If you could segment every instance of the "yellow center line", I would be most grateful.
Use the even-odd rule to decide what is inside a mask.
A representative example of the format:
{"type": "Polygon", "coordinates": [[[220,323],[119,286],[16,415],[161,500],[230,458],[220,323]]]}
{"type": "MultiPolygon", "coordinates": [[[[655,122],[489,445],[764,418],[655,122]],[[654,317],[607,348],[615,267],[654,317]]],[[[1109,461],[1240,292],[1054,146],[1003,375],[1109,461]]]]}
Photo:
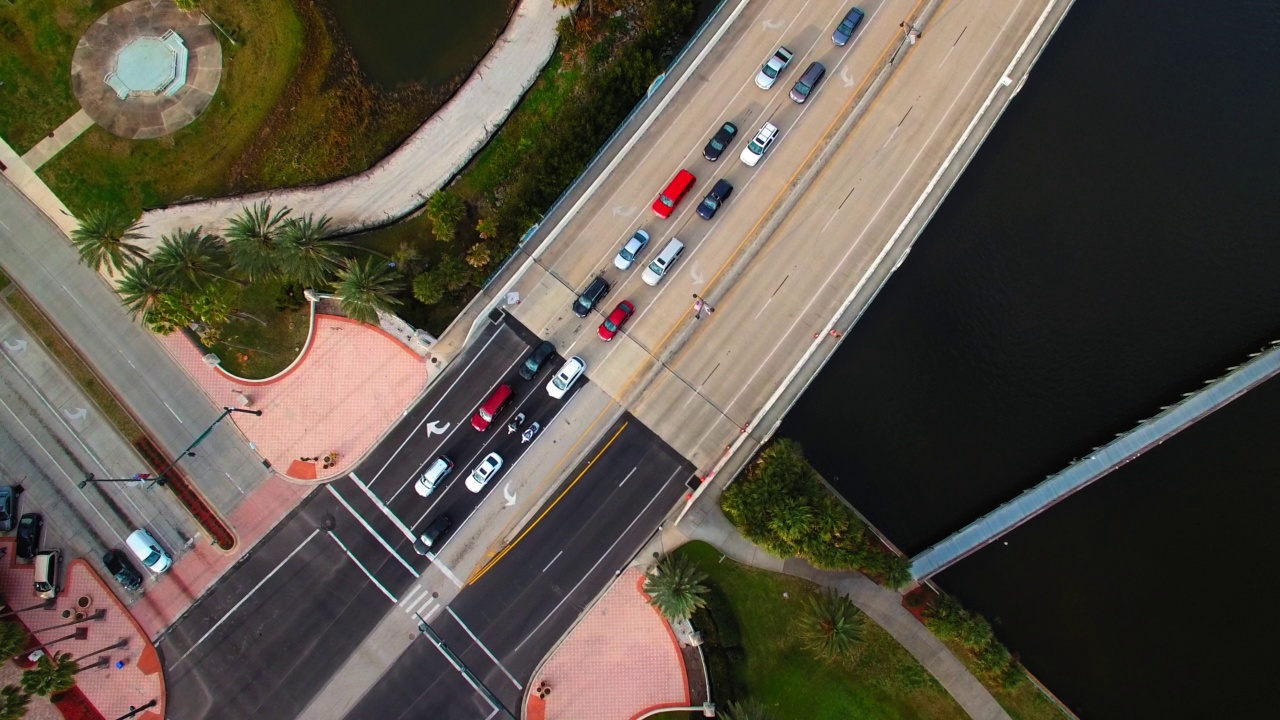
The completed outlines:
{"type": "Polygon", "coordinates": [[[598,453],[591,460],[566,488],[548,505],[540,515],[521,532],[519,536],[479,570],[472,574],[465,584],[470,585],[477,581],[482,577],[513,548],[538,525],[543,518],[571,491],[576,484],[590,469],[594,464],[609,448],[628,426],[629,422],[624,423],[598,453]]]}

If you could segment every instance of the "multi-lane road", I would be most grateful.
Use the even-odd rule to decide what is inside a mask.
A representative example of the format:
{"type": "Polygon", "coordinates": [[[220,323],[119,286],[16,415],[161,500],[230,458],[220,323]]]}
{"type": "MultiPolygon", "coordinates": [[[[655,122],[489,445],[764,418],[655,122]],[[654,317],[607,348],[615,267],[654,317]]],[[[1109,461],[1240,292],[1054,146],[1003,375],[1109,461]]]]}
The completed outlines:
{"type": "MultiPolygon", "coordinates": [[[[534,523],[496,565],[458,592],[461,579],[448,566],[458,554],[451,546],[468,542],[492,518],[476,511],[486,494],[504,494],[502,473],[479,495],[465,489],[463,479],[477,458],[498,451],[511,469],[532,449],[502,427],[516,412],[548,423],[547,437],[555,436],[560,409],[572,406],[575,395],[553,401],[542,388],[561,361],[556,357],[530,382],[515,374],[535,338],[514,324],[495,325],[448,372],[351,475],[317,490],[160,641],[170,690],[170,718],[297,717],[379,623],[398,617],[404,633],[415,633],[415,612],[427,618],[465,662],[512,707],[537,662],[594,595],[652,533],[683,490],[693,467],[629,416],[622,416],[570,471],[571,483],[542,503],[534,523]],[[513,385],[518,393],[487,433],[478,433],[468,423],[474,408],[502,381],[513,385]],[[441,512],[455,519],[435,562],[413,552],[412,537],[441,512]],[[438,491],[423,499],[411,487],[424,465],[443,452],[455,460],[455,471],[438,491]]],[[[350,718],[405,715],[411,708],[432,710],[431,718],[485,718],[491,710],[426,639],[413,643],[350,718]]]]}

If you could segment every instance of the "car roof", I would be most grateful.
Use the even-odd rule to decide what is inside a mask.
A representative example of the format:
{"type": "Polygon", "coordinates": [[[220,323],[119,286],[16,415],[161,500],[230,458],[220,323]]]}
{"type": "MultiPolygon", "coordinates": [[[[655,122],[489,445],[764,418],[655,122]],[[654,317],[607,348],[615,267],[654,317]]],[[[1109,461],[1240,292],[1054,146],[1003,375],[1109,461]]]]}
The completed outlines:
{"type": "Polygon", "coordinates": [[[732,188],[732,186],[727,179],[721,178],[715,184],[711,192],[717,195],[721,195],[723,190],[732,188]]]}

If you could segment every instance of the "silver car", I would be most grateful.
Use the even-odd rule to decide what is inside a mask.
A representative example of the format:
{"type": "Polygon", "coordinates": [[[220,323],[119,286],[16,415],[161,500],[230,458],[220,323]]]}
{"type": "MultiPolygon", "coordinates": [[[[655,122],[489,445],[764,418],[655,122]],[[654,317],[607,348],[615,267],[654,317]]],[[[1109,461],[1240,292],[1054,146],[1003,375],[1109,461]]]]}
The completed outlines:
{"type": "Polygon", "coordinates": [[[616,256],[614,261],[615,267],[621,270],[626,270],[630,268],[634,262],[647,246],[651,237],[645,230],[637,230],[616,256]]]}

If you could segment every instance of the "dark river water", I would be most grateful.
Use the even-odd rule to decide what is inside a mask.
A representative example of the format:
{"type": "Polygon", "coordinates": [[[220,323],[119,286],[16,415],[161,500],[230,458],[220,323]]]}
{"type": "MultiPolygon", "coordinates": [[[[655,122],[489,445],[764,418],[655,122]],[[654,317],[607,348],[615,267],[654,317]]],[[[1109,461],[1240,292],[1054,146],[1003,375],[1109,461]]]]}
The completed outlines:
{"type": "MultiPolygon", "coordinates": [[[[817,467],[905,551],[916,553],[1245,358],[1280,333],[1280,6],[1270,1],[1136,3],[1125,0],[1079,0],[1036,66],[1029,80],[901,268],[779,431],[802,442],[817,467]]],[[[1175,718],[1280,717],[1273,700],[1280,632],[1265,616],[1280,548],[1280,383],[1272,383],[1058,506],[938,577],[938,583],[996,622],[998,632],[1038,677],[1084,718],[1175,718]]]]}
{"type": "Polygon", "coordinates": [[[445,83],[459,73],[468,72],[487,51],[506,26],[510,9],[514,6],[512,0],[466,0],[462,2],[447,0],[324,0],[335,16],[363,69],[374,81],[387,88],[418,80],[429,86],[445,83]]]}

